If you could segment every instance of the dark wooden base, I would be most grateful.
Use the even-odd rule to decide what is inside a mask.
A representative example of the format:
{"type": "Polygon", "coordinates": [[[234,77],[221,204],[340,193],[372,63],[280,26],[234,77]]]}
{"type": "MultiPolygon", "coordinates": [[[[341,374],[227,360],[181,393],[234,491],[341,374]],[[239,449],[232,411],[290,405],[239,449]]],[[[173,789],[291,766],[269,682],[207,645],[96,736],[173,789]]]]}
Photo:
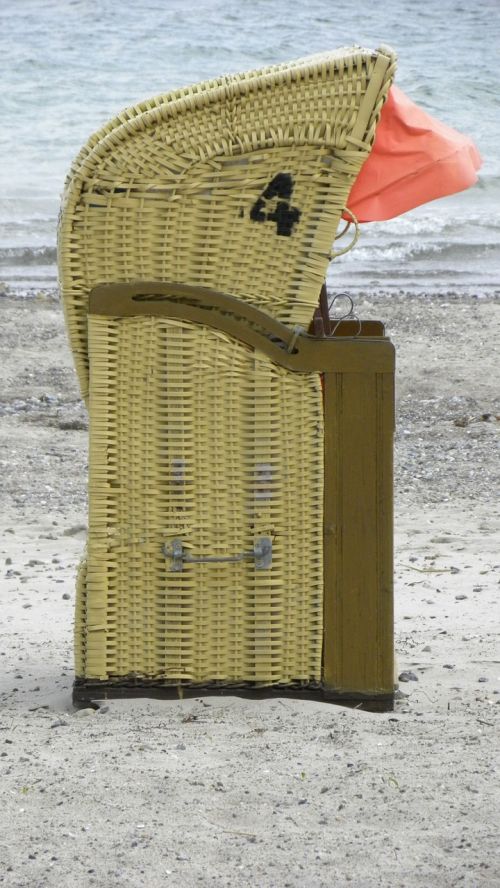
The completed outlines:
{"type": "Polygon", "coordinates": [[[303,686],[272,686],[263,688],[244,685],[167,685],[151,682],[134,683],[129,682],[91,681],[76,679],[73,688],[73,703],[76,708],[90,707],[99,708],[98,703],[111,699],[151,698],[172,700],[197,698],[209,696],[235,696],[243,698],[258,700],[277,698],[307,699],[326,702],[366,711],[377,712],[394,711],[394,695],[364,695],[341,692],[315,684],[303,686]]]}

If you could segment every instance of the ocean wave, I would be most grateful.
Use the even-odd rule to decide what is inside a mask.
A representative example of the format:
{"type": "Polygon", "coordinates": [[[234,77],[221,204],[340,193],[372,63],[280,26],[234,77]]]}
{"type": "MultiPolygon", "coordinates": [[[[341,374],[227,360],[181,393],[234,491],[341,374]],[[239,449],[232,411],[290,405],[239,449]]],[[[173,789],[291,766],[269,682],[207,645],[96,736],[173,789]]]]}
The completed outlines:
{"type": "MultiPolygon", "coordinates": [[[[462,268],[467,265],[487,264],[491,269],[500,268],[500,245],[496,243],[456,242],[447,241],[424,242],[406,238],[397,240],[366,244],[358,244],[355,249],[335,260],[335,266],[356,264],[365,267],[381,264],[385,265],[411,262],[415,265],[432,263],[437,270],[444,270],[456,265],[462,268]]],[[[0,247],[0,268],[7,269],[56,266],[57,262],[57,250],[55,246],[46,245],[35,247],[0,247]]]]}
{"type": "Polygon", "coordinates": [[[428,237],[434,235],[449,236],[450,241],[466,240],[472,229],[476,233],[478,238],[488,237],[488,232],[500,231],[500,213],[495,205],[494,209],[489,207],[483,211],[470,212],[452,207],[445,208],[439,207],[440,212],[418,209],[393,219],[382,222],[371,223],[361,228],[363,238],[391,236],[395,239],[399,239],[404,235],[423,235],[428,237]]]}
{"type": "Polygon", "coordinates": [[[0,267],[13,267],[48,266],[56,264],[57,260],[57,250],[55,246],[41,246],[37,247],[6,247],[0,248],[0,267]]]}
{"type": "Polygon", "coordinates": [[[451,261],[466,262],[487,260],[488,264],[493,264],[496,257],[500,268],[500,245],[496,243],[483,243],[456,241],[425,242],[403,239],[396,241],[366,245],[357,244],[357,248],[335,261],[349,263],[358,263],[411,261],[420,262],[433,259],[437,267],[443,267],[451,261]]]}
{"type": "Polygon", "coordinates": [[[55,231],[57,224],[57,217],[52,215],[40,215],[36,216],[31,216],[21,219],[0,218],[0,235],[7,235],[13,233],[26,233],[29,237],[30,233],[45,229],[55,231]]]}

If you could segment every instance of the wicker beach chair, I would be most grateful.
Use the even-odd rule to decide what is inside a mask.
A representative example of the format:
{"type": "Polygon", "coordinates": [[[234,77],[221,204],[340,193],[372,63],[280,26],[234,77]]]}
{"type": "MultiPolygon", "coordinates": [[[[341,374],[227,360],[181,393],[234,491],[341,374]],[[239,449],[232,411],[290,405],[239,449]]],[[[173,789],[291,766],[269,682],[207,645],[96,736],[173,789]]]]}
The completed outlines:
{"type": "Polygon", "coordinates": [[[123,113],[89,141],[74,163],[65,190],[59,237],[60,280],[69,336],[90,419],[88,552],[79,572],[75,628],[76,669],[75,700],[124,693],[261,688],[388,701],[393,692],[391,514],[394,351],[378,325],[343,325],[331,338],[308,335],[331,254],[333,240],[352,184],[371,148],[379,115],[395,70],[394,55],[387,49],[371,52],[354,48],[203,84],[159,98],[123,113]]]}

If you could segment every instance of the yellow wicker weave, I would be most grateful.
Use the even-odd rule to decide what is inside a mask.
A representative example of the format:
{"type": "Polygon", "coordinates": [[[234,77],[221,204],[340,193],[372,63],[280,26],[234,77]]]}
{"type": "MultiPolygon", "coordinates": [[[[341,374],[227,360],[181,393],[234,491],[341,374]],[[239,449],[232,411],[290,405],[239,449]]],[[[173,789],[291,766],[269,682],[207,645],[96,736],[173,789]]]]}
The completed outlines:
{"type": "MultiPolygon", "coordinates": [[[[124,109],[114,118],[106,122],[103,127],[91,135],[72,163],[66,181],[66,185],[70,184],[72,178],[82,172],[82,167],[87,167],[90,175],[92,171],[92,159],[87,166],[87,159],[101,142],[125,123],[132,120],[145,112],[151,111],[164,105],[197,94],[201,94],[215,88],[234,83],[239,83],[269,74],[274,74],[295,67],[311,64],[318,64],[322,57],[331,62],[334,55],[340,56],[371,52],[357,47],[345,47],[329,53],[312,55],[284,63],[267,66],[249,71],[224,75],[177,89],[169,92],[160,94],[124,109]]],[[[378,51],[390,58],[395,58],[393,50],[388,47],[383,47],[378,51]]]]}
{"type": "Polygon", "coordinates": [[[249,682],[267,684],[321,680],[323,582],[322,573],[323,420],[319,374],[291,374],[221,332],[167,319],[91,317],[89,327],[91,370],[90,484],[90,520],[86,582],[79,586],[77,614],[85,612],[85,623],[76,621],[77,670],[88,678],[106,679],[131,675],[168,682],[249,682]],[[252,550],[255,540],[265,536],[273,540],[272,565],[268,570],[256,570],[253,562],[188,564],[178,573],[163,550],[179,538],[193,556],[228,556],[252,550]]]}
{"type": "Polygon", "coordinates": [[[355,49],[310,58],[259,74],[224,79],[219,85],[180,91],[172,98],[139,113],[122,114],[120,126],[113,121],[87,155],[76,165],[65,192],[59,239],[60,279],[69,333],[84,395],[88,390],[87,305],[89,290],[98,283],[142,280],[175,280],[229,292],[257,305],[287,323],[309,324],[330,257],[331,244],[350,189],[373,143],[376,124],[394,72],[394,57],[389,50],[373,52],[355,49]],[[293,221],[286,237],[272,218],[281,198],[263,197],[279,176],[286,177],[284,202],[293,221]]]}

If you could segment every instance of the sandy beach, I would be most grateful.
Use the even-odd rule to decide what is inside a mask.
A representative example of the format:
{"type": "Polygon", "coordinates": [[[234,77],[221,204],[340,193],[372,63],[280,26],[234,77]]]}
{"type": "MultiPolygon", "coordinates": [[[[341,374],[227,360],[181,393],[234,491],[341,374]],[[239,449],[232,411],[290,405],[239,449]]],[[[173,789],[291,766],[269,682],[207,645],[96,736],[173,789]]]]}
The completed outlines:
{"type": "Polygon", "coordinates": [[[396,649],[401,680],[394,713],[374,714],[327,704],[287,699],[256,700],[210,697],[178,701],[109,701],[97,711],[72,708],[72,632],[75,572],[85,541],[87,416],[80,400],[57,294],[49,292],[25,296],[2,295],[0,431],[2,445],[1,525],[0,764],[2,807],[0,818],[0,884],[20,888],[68,888],[72,886],[214,886],[270,888],[328,888],[350,884],[359,888],[500,886],[499,793],[500,650],[498,644],[500,578],[499,431],[500,301],[445,292],[438,297],[362,294],[355,299],[359,317],[383,319],[397,348],[396,514],[395,527],[396,649]]]}

